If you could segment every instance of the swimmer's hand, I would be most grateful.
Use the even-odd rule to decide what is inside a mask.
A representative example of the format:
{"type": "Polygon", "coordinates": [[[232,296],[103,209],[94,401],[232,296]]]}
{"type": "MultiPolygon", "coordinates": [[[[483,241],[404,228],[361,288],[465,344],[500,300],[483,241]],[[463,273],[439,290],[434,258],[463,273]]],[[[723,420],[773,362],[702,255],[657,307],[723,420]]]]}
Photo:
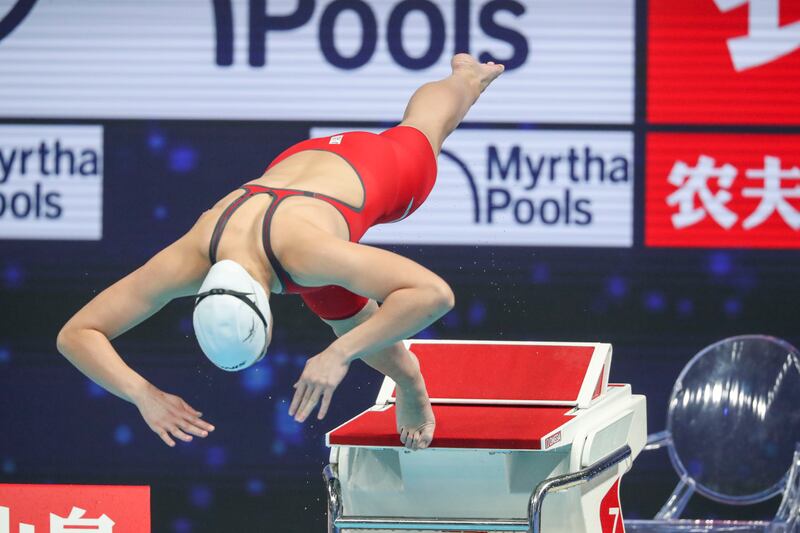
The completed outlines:
{"type": "Polygon", "coordinates": [[[327,413],[334,391],[344,378],[349,368],[349,364],[346,358],[329,349],[309,359],[299,380],[294,386],[295,392],[289,411],[289,415],[294,417],[297,422],[304,422],[321,400],[318,416],[319,420],[323,419],[327,413]]]}
{"type": "Polygon", "coordinates": [[[192,436],[205,437],[214,430],[214,426],[200,419],[203,414],[196,410],[179,397],[162,391],[148,383],[144,389],[133,398],[134,402],[148,426],[170,447],[175,447],[175,442],[171,436],[188,443],[193,440],[192,436]]]}

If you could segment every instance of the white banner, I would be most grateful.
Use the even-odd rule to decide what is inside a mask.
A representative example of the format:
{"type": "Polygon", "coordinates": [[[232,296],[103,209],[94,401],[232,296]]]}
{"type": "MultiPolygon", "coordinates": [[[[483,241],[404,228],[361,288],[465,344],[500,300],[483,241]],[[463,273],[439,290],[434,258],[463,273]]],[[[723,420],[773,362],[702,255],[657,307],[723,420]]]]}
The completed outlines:
{"type": "Polygon", "coordinates": [[[102,235],[103,128],[98,126],[24,125],[0,125],[0,239],[35,239],[100,240],[102,235]]]}
{"type": "MultiPolygon", "coordinates": [[[[494,130],[458,130],[447,139],[439,157],[437,182],[428,200],[408,219],[395,224],[376,226],[365,235],[363,242],[387,244],[427,244],[618,247],[631,247],[633,243],[633,134],[628,132],[494,130]]],[[[312,137],[332,135],[346,128],[312,128],[312,137]]]]}
{"type": "Polygon", "coordinates": [[[398,121],[411,94],[422,83],[448,75],[450,58],[455,51],[469,51],[483,59],[506,63],[508,71],[484,97],[468,118],[474,121],[630,124],[633,120],[634,82],[634,0],[384,0],[380,1],[354,0],[137,0],[46,2],[0,0],[0,117],[274,119],[398,121]]]}

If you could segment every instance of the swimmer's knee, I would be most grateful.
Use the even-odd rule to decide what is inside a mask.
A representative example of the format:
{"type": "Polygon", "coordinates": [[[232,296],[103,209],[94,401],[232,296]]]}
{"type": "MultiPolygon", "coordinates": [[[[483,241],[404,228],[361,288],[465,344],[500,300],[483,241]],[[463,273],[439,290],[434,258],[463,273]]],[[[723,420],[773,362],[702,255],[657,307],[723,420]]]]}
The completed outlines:
{"type": "Polygon", "coordinates": [[[77,330],[72,323],[69,322],[63,326],[57,335],[56,340],[56,350],[62,355],[66,356],[72,349],[73,343],[74,343],[77,330]]]}
{"type": "Polygon", "coordinates": [[[442,281],[441,282],[434,284],[431,288],[434,300],[434,305],[439,312],[443,315],[451,310],[455,304],[455,297],[454,293],[450,287],[446,282],[442,281]]]}
{"type": "Polygon", "coordinates": [[[64,355],[67,350],[68,342],[68,332],[66,328],[67,327],[63,327],[57,335],[56,340],[56,346],[57,350],[60,354],[64,355]]]}

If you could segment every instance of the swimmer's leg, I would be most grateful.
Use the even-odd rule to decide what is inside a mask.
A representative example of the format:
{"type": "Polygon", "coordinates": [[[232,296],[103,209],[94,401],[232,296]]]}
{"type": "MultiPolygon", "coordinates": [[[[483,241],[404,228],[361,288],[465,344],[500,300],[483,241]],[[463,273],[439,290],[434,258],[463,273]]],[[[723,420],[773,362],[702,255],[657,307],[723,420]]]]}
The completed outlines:
{"type": "Polygon", "coordinates": [[[486,87],[503,72],[504,66],[491,63],[482,64],[468,54],[456,54],[451,61],[453,73],[445,79],[424,84],[412,96],[407,106],[401,125],[412,126],[422,131],[428,138],[437,154],[438,154],[444,140],[458,125],[486,87]]]}
{"type": "MultiPolygon", "coordinates": [[[[396,386],[396,398],[397,428],[402,443],[409,449],[420,449],[427,448],[432,440],[435,428],[435,419],[417,358],[401,343],[396,343],[380,351],[362,358],[368,365],[395,381],[396,386]]],[[[325,320],[334,330],[337,336],[341,336],[368,319],[379,308],[372,299],[359,313],[350,319],[334,321],[325,320]]]]}

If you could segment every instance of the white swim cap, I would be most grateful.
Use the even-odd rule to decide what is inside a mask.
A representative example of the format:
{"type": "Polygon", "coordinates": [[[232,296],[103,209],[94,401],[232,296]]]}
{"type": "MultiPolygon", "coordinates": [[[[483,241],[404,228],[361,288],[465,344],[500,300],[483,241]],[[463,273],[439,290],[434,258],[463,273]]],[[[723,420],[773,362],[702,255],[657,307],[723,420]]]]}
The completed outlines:
{"type": "Polygon", "coordinates": [[[227,371],[238,371],[247,368],[265,356],[271,337],[272,318],[267,294],[261,285],[239,264],[231,260],[222,260],[213,265],[206,276],[198,293],[193,314],[193,323],[196,336],[202,350],[208,358],[218,367],[227,371]]]}

